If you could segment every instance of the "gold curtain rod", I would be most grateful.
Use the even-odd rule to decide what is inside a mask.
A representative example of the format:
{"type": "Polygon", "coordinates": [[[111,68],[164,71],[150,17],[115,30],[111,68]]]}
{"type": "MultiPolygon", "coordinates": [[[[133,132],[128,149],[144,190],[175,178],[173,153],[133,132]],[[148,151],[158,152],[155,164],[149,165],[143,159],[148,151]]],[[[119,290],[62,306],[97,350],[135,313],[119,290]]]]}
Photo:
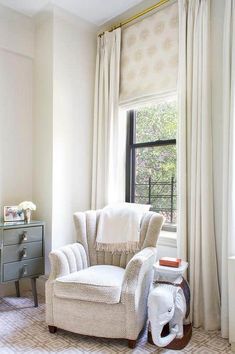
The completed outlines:
{"type": "MultiPolygon", "coordinates": [[[[170,1],[171,0],[162,0],[157,3],[156,4],[149,7],[139,13],[138,13],[123,21],[114,25],[107,30],[108,32],[112,32],[112,31],[129,23],[140,17],[141,17],[146,14],[163,5],[170,1]]],[[[98,35],[100,37],[106,32],[103,32],[98,35]]]]}

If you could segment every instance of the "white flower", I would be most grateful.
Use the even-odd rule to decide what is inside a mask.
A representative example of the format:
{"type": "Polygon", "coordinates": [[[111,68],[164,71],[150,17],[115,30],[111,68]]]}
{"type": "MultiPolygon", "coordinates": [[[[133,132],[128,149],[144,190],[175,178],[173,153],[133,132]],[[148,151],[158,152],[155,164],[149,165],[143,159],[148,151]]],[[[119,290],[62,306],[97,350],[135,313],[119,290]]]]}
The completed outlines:
{"type": "Polygon", "coordinates": [[[36,210],[36,205],[30,201],[23,201],[25,202],[21,202],[18,206],[19,209],[21,210],[25,210],[29,209],[32,210],[36,210]]]}

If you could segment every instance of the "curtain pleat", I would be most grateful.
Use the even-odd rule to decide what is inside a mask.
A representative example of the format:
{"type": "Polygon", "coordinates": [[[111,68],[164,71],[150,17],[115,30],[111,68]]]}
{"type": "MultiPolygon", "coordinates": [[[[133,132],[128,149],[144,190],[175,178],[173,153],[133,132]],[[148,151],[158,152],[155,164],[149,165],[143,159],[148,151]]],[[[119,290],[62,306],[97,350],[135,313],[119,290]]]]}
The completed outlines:
{"type": "Polygon", "coordinates": [[[220,325],[220,304],[214,224],[213,203],[212,147],[211,100],[210,49],[210,0],[179,0],[179,74],[178,81],[179,103],[178,168],[178,208],[179,212],[177,233],[178,237],[178,255],[189,262],[189,270],[188,274],[191,290],[191,318],[195,327],[203,326],[206,330],[218,329],[220,325]]]}
{"type": "Polygon", "coordinates": [[[235,256],[235,181],[235,165],[234,161],[235,157],[235,146],[234,142],[235,134],[235,58],[235,0],[227,0],[225,6],[224,28],[223,49],[223,145],[223,190],[222,213],[222,266],[221,289],[221,332],[223,337],[228,337],[229,333],[229,317],[228,294],[228,256],[235,256]]]}
{"type": "Polygon", "coordinates": [[[92,188],[91,205],[93,209],[101,208],[110,203],[124,201],[125,195],[125,141],[126,137],[125,128],[126,126],[124,117],[119,113],[119,94],[120,60],[121,38],[121,28],[111,32],[107,32],[102,36],[98,38],[97,48],[96,69],[95,89],[94,112],[93,149],[92,180],[92,188]]]}

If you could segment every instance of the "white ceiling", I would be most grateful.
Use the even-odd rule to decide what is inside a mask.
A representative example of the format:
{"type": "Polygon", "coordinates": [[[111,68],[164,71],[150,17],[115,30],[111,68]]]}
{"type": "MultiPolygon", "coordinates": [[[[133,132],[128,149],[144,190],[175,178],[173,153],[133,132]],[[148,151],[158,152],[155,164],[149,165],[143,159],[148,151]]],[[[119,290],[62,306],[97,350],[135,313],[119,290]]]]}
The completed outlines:
{"type": "Polygon", "coordinates": [[[143,1],[144,0],[0,0],[0,4],[4,5],[24,14],[29,16],[33,16],[42,10],[46,6],[50,4],[56,5],[98,26],[99,26],[124,12],[135,5],[143,1]]]}

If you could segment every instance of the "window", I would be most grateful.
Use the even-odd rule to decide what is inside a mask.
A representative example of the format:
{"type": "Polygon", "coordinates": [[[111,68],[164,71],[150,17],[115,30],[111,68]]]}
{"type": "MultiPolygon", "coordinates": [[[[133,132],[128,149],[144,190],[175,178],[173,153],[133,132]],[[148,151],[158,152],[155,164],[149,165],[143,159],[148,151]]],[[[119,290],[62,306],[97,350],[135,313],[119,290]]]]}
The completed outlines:
{"type": "Polygon", "coordinates": [[[165,229],[168,225],[169,229],[175,230],[177,221],[176,184],[176,145],[177,123],[177,104],[176,97],[168,100],[136,109],[128,112],[128,128],[127,151],[126,191],[126,201],[152,205],[151,210],[158,212],[164,215],[166,219],[165,229]]]}

